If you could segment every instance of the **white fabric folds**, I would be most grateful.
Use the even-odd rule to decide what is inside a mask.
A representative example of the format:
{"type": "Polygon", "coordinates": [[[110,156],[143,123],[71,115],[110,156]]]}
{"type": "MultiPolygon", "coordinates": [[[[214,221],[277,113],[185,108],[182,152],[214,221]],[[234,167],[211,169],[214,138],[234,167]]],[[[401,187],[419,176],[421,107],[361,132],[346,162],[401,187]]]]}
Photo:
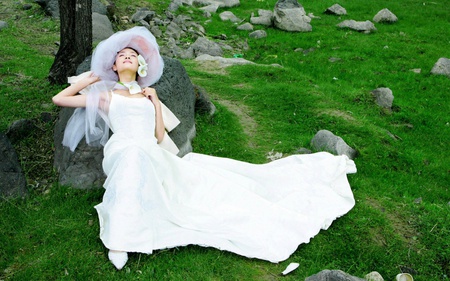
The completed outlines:
{"type": "Polygon", "coordinates": [[[277,262],[285,260],[303,243],[307,243],[323,229],[327,229],[335,219],[347,213],[354,206],[355,202],[346,174],[356,172],[356,165],[344,155],[336,156],[324,152],[304,155],[294,155],[264,164],[254,164],[190,152],[181,159],[158,146],[154,134],[154,108],[148,99],[130,98],[112,93],[108,118],[114,132],[104,149],[103,169],[108,178],[104,184],[105,191],[102,202],[95,206],[99,216],[101,240],[108,249],[130,252],[151,253],[156,250],[194,244],[232,252],[243,256],[277,262]]]}

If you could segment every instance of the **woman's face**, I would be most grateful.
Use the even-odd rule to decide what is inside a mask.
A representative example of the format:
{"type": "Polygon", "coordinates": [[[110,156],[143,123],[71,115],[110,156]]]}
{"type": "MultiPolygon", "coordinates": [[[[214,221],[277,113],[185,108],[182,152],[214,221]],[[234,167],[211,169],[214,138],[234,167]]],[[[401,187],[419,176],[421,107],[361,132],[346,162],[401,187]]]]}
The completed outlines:
{"type": "Polygon", "coordinates": [[[127,70],[132,71],[135,73],[137,72],[139,66],[138,59],[138,53],[132,49],[130,48],[124,48],[124,49],[118,52],[116,58],[115,62],[113,66],[113,70],[119,73],[120,73],[127,70]]]}

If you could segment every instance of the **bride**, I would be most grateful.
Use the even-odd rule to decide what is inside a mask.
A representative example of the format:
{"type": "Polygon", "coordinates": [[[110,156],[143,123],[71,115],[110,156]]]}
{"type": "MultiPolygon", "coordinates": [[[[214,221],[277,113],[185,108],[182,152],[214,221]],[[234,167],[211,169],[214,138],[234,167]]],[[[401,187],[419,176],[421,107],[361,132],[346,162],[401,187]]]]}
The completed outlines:
{"type": "Polygon", "coordinates": [[[243,256],[277,262],[287,259],[297,248],[299,244],[306,243],[322,229],[327,229],[335,219],[347,213],[356,204],[346,175],[357,171],[354,162],[344,155],[335,156],[325,152],[303,155],[294,155],[264,164],[254,164],[190,152],[182,158],[176,156],[177,148],[165,132],[180,122],[161,102],[155,90],[149,86],[157,82],[162,74],[164,66],[155,37],[144,27],[135,27],[128,30],[118,32],[100,43],[93,52],[90,72],[69,79],[71,85],[53,97],[53,102],[59,106],[77,108],[66,127],[63,143],[73,151],[84,136],[89,145],[104,144],[103,170],[107,176],[104,186],[105,190],[102,202],[95,207],[99,217],[101,239],[108,251],[108,257],[117,269],[121,270],[128,260],[127,252],[137,252],[150,254],[155,250],[193,244],[233,252],[243,256]],[[110,138],[108,133],[111,128],[113,134],[110,138]]]}

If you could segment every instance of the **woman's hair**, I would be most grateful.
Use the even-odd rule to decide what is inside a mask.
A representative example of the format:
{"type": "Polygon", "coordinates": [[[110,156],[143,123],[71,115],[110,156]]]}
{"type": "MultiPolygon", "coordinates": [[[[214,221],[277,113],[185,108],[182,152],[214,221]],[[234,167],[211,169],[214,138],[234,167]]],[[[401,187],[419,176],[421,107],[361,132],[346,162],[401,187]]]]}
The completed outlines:
{"type": "Polygon", "coordinates": [[[138,56],[139,54],[139,52],[135,49],[131,47],[127,47],[123,48],[123,49],[118,51],[117,54],[123,50],[126,49],[130,49],[137,53],[138,56]]]}

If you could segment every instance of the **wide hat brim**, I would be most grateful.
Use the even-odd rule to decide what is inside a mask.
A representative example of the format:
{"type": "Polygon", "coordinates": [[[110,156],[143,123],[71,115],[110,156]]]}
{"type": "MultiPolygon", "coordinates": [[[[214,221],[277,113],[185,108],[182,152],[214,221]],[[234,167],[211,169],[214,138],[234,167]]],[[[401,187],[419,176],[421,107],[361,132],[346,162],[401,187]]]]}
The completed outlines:
{"type": "Polygon", "coordinates": [[[159,51],[159,47],[153,34],[146,27],[134,27],[124,31],[117,32],[108,38],[100,42],[94,50],[91,61],[91,69],[95,75],[99,76],[101,80],[113,81],[117,81],[118,77],[117,73],[112,68],[116,58],[117,53],[121,50],[128,47],[132,48],[142,55],[148,65],[147,76],[143,77],[138,76],[137,82],[142,87],[150,86],[158,81],[163,73],[164,63],[159,51]]]}

